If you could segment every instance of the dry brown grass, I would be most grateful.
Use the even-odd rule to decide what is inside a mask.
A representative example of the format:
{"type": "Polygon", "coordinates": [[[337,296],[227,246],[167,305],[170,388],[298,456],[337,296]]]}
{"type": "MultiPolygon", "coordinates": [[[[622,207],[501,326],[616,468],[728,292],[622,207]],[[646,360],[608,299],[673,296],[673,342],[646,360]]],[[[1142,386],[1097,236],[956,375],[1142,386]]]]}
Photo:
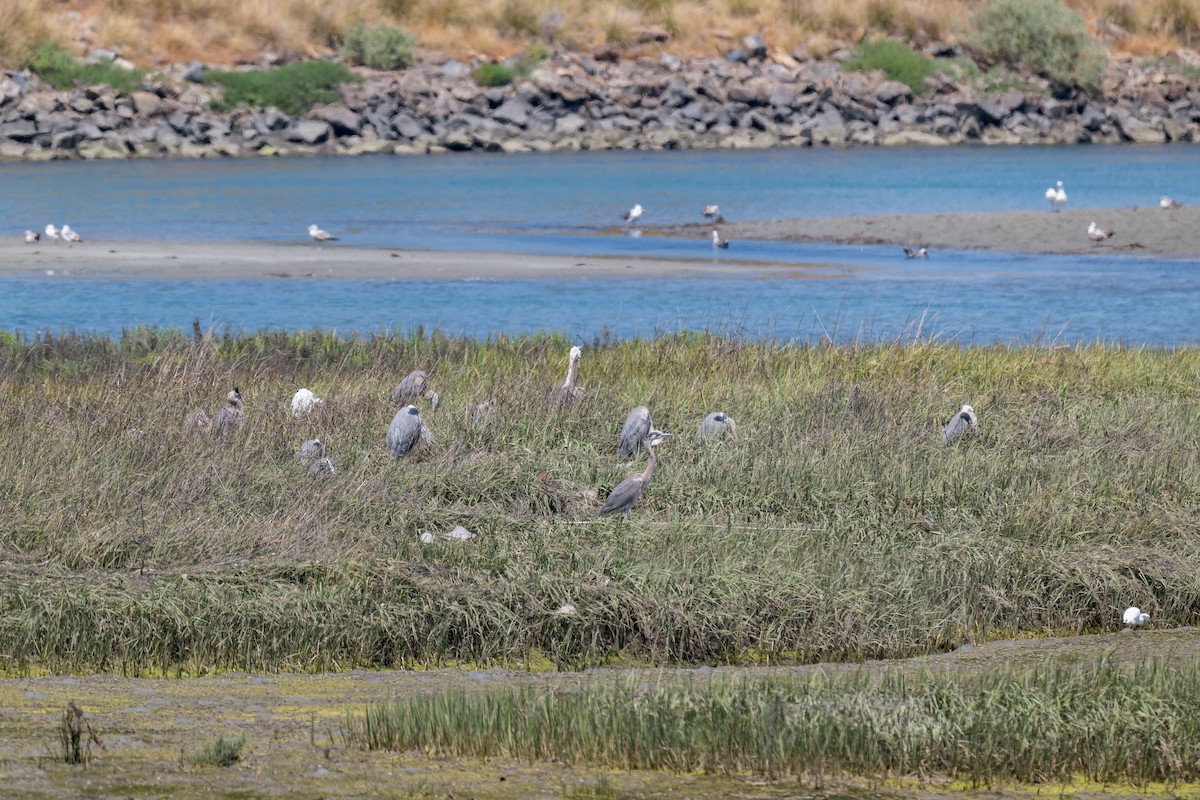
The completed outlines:
{"type": "MultiPolygon", "coordinates": [[[[787,50],[800,45],[820,54],[868,36],[892,36],[914,41],[954,39],[966,29],[974,3],[958,0],[601,0],[210,0],[64,0],[51,6],[36,0],[8,0],[0,5],[0,59],[17,63],[36,43],[56,35],[79,46],[118,46],[133,60],[146,64],[196,58],[218,62],[249,62],[268,51],[291,57],[330,53],[349,27],[357,24],[396,23],[411,30],[425,48],[453,55],[507,56],[539,41],[579,50],[609,42],[634,48],[645,28],[665,28],[672,36],[666,48],[680,55],[709,55],[727,50],[740,36],[761,31],[769,44],[787,50]]],[[[1082,13],[1111,48],[1154,56],[1200,43],[1200,0],[1067,0],[1068,5],[1082,13]]]]}

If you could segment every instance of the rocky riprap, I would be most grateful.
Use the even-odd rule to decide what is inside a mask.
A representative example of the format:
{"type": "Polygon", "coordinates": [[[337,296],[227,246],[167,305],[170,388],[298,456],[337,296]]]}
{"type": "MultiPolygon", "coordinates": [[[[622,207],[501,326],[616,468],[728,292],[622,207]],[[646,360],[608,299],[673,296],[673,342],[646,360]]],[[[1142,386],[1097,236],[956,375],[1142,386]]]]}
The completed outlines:
{"type": "Polygon", "coordinates": [[[317,108],[298,119],[275,110],[216,113],[209,104],[220,88],[197,82],[204,72],[195,65],[180,67],[125,96],[104,85],[57,92],[26,73],[8,72],[0,84],[0,159],[22,160],[291,155],[321,153],[417,153],[472,150],[517,152],[592,149],[669,149],[798,146],[1098,143],[1200,141],[1200,88],[1175,71],[1129,62],[1110,66],[1102,99],[1013,90],[983,95],[936,72],[924,97],[879,73],[844,73],[837,60],[799,60],[777,52],[768,55],[760,40],[750,36],[745,47],[720,58],[683,61],[674,57],[623,59],[604,49],[590,56],[555,54],[525,78],[503,88],[483,88],[473,80],[469,66],[451,60],[392,73],[361,71],[363,82],[340,87],[341,102],[317,108]]]}

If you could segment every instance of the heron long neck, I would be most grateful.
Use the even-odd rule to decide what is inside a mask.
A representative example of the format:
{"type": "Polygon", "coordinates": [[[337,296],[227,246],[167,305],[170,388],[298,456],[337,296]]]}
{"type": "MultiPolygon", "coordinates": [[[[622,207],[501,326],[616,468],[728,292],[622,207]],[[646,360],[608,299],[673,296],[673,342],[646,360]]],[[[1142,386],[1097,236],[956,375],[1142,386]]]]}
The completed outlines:
{"type": "Polygon", "coordinates": [[[648,459],[646,467],[642,474],[643,485],[649,482],[653,474],[656,464],[656,457],[654,452],[654,448],[647,443],[648,459]]]}
{"type": "Polygon", "coordinates": [[[569,389],[574,389],[577,377],[578,361],[574,359],[569,360],[568,372],[563,387],[569,389]]]}

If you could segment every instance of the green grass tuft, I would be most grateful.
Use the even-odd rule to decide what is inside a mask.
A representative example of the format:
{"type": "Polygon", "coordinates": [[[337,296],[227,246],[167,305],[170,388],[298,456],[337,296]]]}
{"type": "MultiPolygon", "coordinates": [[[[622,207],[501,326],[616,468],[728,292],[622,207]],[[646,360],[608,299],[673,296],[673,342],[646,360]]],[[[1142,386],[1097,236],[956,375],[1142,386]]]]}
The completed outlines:
{"type": "Polygon", "coordinates": [[[207,744],[191,757],[191,763],[201,766],[229,767],[239,762],[242,758],[246,740],[244,735],[234,738],[226,738],[222,733],[217,739],[207,744]]]}
{"type": "Polygon", "coordinates": [[[1086,24],[1080,15],[1063,5],[1062,0],[987,0],[975,12],[972,22],[974,31],[970,36],[971,41],[988,56],[1011,66],[1028,70],[1062,87],[1096,91],[1107,62],[1105,51],[1088,33],[1086,24]]]}
{"type": "Polygon", "coordinates": [[[889,79],[901,82],[909,86],[916,95],[926,94],[929,90],[924,81],[935,71],[936,66],[933,60],[915,51],[908,45],[902,42],[891,40],[881,40],[873,42],[865,42],[858,47],[854,57],[843,64],[843,69],[848,72],[865,72],[878,69],[883,71],[889,79]]]}
{"type": "Polygon", "coordinates": [[[356,64],[382,70],[397,70],[412,66],[415,62],[414,49],[415,39],[402,28],[395,26],[380,25],[376,26],[357,26],[349,30],[340,51],[341,55],[356,64]]]}
{"type": "Polygon", "coordinates": [[[252,69],[241,71],[209,71],[204,82],[224,87],[223,99],[213,105],[220,110],[243,108],[263,109],[272,106],[289,115],[303,114],[317,105],[333,102],[338,98],[335,89],[338,85],[355,81],[355,77],[344,65],[320,60],[310,60],[287,65],[271,70],[252,69]]]}
{"type": "Polygon", "coordinates": [[[52,44],[45,43],[36,48],[26,64],[29,69],[55,88],[65,90],[80,86],[107,85],[120,92],[127,93],[140,87],[145,74],[142,70],[122,68],[111,63],[87,64],[73,57],[66,51],[52,44]]]}
{"type": "Polygon", "coordinates": [[[502,64],[486,63],[476,68],[473,75],[477,83],[486,87],[493,87],[510,85],[517,76],[515,70],[502,64]]]}

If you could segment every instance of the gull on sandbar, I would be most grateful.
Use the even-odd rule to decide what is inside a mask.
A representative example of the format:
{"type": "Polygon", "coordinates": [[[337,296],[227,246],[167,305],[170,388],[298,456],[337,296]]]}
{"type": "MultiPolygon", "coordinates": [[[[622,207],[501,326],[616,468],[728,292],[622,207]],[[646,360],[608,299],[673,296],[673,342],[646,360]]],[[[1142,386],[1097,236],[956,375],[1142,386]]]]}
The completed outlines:
{"type": "Polygon", "coordinates": [[[30,244],[37,243],[40,239],[40,234],[32,230],[25,230],[24,235],[24,239],[25,243],[30,244]]]}
{"type": "Polygon", "coordinates": [[[637,220],[643,215],[643,208],[640,204],[636,204],[623,215],[623,217],[629,224],[636,224],[637,220]]]}
{"type": "Polygon", "coordinates": [[[1093,242],[1098,243],[1110,238],[1114,235],[1115,231],[1106,231],[1099,228],[1093,220],[1088,227],[1088,238],[1093,242]]]}
{"type": "Polygon", "coordinates": [[[321,242],[332,241],[337,241],[338,237],[332,235],[326,231],[320,228],[315,224],[308,226],[308,232],[310,236],[319,246],[321,242]]]}
{"type": "Polygon", "coordinates": [[[60,234],[62,239],[70,244],[77,243],[82,243],[83,241],[79,234],[71,228],[67,224],[63,224],[60,230],[60,234]]]}
{"type": "Polygon", "coordinates": [[[1063,183],[1061,180],[1056,183],[1056,188],[1052,187],[1047,189],[1044,196],[1047,202],[1051,205],[1052,211],[1057,211],[1067,203],[1067,195],[1063,187],[1063,183]]]}
{"type": "Polygon", "coordinates": [[[702,211],[702,216],[715,222],[719,223],[724,221],[723,216],[718,205],[714,204],[705,205],[702,211]]]}
{"type": "Polygon", "coordinates": [[[718,231],[714,229],[712,232],[712,247],[715,249],[729,249],[730,241],[721,237],[718,231]]]}
{"type": "Polygon", "coordinates": [[[59,239],[59,230],[52,224],[46,224],[44,232],[48,240],[53,240],[56,245],[59,239]]]}
{"type": "Polygon", "coordinates": [[[1175,200],[1167,196],[1161,196],[1159,203],[1160,208],[1167,210],[1177,209],[1183,207],[1183,203],[1175,200]]]}

